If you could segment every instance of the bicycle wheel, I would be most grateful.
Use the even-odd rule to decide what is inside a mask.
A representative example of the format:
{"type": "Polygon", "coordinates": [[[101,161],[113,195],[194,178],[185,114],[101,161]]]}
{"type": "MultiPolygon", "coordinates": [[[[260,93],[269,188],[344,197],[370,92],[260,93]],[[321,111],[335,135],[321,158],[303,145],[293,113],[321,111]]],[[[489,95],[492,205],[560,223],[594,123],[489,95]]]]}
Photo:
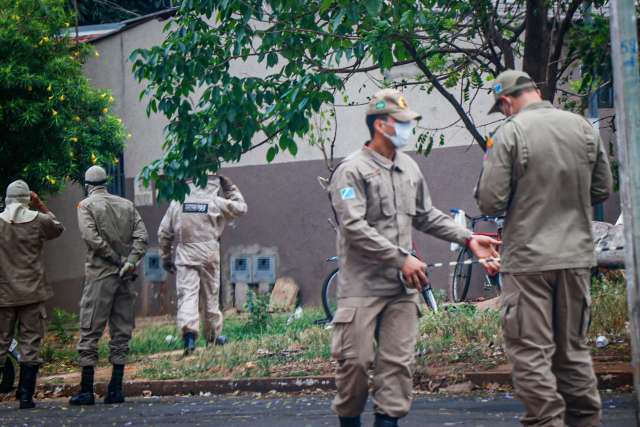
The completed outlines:
{"type": "Polygon", "coordinates": [[[331,321],[335,312],[337,305],[337,277],[339,268],[335,268],[326,278],[323,284],[322,289],[322,302],[325,313],[327,317],[327,320],[331,321]]]}
{"type": "Polygon", "coordinates": [[[473,256],[470,250],[466,248],[460,250],[455,268],[454,269],[451,287],[451,298],[453,302],[460,302],[465,301],[468,293],[472,276],[472,264],[462,264],[468,260],[472,260],[473,256]]]}
{"type": "Polygon", "coordinates": [[[424,299],[427,304],[434,313],[438,313],[438,305],[434,295],[433,292],[432,288],[428,288],[423,290],[422,293],[424,299]]]}

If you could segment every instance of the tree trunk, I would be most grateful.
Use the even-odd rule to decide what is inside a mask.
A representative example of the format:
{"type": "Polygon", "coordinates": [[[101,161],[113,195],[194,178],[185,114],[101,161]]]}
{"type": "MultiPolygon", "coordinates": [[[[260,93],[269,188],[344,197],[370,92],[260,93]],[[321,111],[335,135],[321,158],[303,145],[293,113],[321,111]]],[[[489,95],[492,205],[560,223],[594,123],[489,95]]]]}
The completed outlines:
{"type": "Polygon", "coordinates": [[[550,37],[550,30],[548,22],[548,10],[545,0],[527,0],[525,28],[525,43],[523,63],[523,70],[529,74],[538,85],[542,92],[544,97],[548,98],[550,88],[547,87],[547,72],[549,59],[550,37]]]}

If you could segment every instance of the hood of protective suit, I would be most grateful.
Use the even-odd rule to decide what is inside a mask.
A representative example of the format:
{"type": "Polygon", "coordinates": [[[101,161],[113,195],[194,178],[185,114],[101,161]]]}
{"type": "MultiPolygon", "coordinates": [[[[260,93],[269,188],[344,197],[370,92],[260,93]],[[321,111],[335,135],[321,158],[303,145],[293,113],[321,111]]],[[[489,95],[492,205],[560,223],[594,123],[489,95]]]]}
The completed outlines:
{"type": "Polygon", "coordinates": [[[8,223],[25,223],[33,221],[37,217],[38,212],[29,209],[29,206],[31,193],[27,183],[21,180],[18,180],[11,183],[7,188],[5,202],[5,210],[0,215],[0,219],[1,219],[8,223]]]}

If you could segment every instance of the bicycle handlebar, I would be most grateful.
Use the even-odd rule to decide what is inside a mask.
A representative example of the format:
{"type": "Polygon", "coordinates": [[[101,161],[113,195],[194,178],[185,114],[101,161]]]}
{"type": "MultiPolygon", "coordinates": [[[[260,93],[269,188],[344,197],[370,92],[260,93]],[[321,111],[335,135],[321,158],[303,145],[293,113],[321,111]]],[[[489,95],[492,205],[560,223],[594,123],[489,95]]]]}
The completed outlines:
{"type": "Polygon", "coordinates": [[[476,222],[481,221],[493,222],[504,219],[504,216],[494,216],[482,215],[475,217],[469,215],[465,213],[465,215],[468,220],[476,222]]]}

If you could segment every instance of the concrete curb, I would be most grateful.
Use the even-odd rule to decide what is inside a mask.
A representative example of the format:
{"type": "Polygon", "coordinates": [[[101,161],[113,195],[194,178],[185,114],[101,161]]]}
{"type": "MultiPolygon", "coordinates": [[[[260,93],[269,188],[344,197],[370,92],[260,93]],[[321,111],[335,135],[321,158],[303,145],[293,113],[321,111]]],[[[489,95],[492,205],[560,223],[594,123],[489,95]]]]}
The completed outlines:
{"type": "MultiPolygon", "coordinates": [[[[206,393],[217,394],[227,394],[239,392],[267,393],[273,391],[278,392],[335,391],[335,378],[331,376],[306,377],[262,378],[236,379],[189,380],[170,380],[134,381],[126,382],[124,388],[126,396],[130,397],[139,396],[170,396],[206,393]]],[[[633,385],[633,377],[631,369],[622,365],[617,365],[598,370],[597,374],[599,389],[613,389],[633,385]]],[[[480,388],[489,384],[511,385],[511,372],[505,371],[487,371],[483,372],[464,372],[464,378],[480,388]]],[[[56,397],[71,396],[78,391],[78,385],[67,385],[43,384],[38,389],[47,397],[56,397]]],[[[96,388],[96,393],[101,396],[105,394],[107,383],[97,383],[96,388]]]]}
{"type": "MultiPolygon", "coordinates": [[[[168,396],[207,393],[216,394],[227,394],[237,392],[254,392],[267,393],[271,391],[282,392],[295,392],[320,390],[325,391],[335,390],[335,381],[333,376],[319,376],[315,377],[260,378],[240,379],[190,380],[170,380],[136,381],[125,382],[124,387],[125,395],[129,397],[145,395],[154,396],[168,396]]],[[[50,384],[42,384],[38,391],[43,392],[45,396],[55,395],[55,397],[70,396],[78,392],[80,386],[66,384],[62,385],[50,384]]],[[[107,383],[96,383],[95,390],[98,395],[105,395],[107,383]]]]}
{"type": "MultiPolygon", "coordinates": [[[[616,367],[611,369],[599,370],[595,373],[598,379],[598,389],[616,389],[621,387],[633,385],[633,375],[631,369],[621,369],[616,367]]],[[[511,372],[497,371],[488,371],[484,372],[468,372],[464,373],[465,378],[470,381],[475,385],[481,387],[489,384],[512,385],[512,381],[511,372]]]]}

